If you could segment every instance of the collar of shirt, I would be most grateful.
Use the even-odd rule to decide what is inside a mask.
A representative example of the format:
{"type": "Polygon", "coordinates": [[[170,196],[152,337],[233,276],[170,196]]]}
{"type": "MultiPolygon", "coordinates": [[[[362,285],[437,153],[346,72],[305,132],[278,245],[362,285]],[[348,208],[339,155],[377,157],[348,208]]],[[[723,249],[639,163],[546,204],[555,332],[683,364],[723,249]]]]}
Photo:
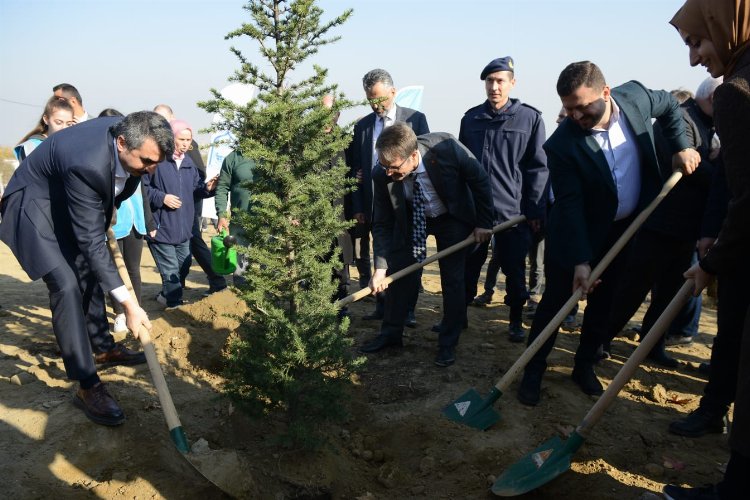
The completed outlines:
{"type": "Polygon", "coordinates": [[[130,176],[130,174],[125,171],[119,159],[119,155],[118,153],[116,139],[114,141],[114,149],[115,171],[115,196],[119,195],[124,188],[125,183],[130,176]]]}
{"type": "Polygon", "coordinates": [[[392,124],[396,121],[396,113],[397,105],[394,103],[386,114],[384,118],[384,126],[388,126],[392,124]]]}
{"type": "Polygon", "coordinates": [[[610,119],[609,123],[604,127],[595,127],[590,130],[595,133],[600,132],[607,132],[611,128],[613,124],[619,122],[620,118],[620,111],[614,99],[610,95],[610,100],[612,108],[610,119]]]}

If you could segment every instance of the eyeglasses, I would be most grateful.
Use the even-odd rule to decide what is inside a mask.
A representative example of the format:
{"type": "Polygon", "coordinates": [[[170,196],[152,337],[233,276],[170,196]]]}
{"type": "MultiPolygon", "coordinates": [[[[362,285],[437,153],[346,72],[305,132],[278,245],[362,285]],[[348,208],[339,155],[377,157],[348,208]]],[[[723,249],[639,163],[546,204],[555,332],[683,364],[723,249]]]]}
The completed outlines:
{"type": "Polygon", "coordinates": [[[391,171],[395,171],[400,170],[409,158],[412,155],[408,155],[399,165],[395,166],[390,165],[384,165],[378,158],[378,165],[386,171],[386,172],[391,171]]]}

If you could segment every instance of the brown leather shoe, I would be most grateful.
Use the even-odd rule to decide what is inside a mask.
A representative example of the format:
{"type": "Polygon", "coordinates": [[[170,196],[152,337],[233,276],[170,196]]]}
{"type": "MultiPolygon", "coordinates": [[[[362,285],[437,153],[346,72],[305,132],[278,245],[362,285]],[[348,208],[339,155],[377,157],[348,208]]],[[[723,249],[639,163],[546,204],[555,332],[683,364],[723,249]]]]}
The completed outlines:
{"type": "Polygon", "coordinates": [[[90,389],[86,390],[79,388],[73,398],[73,404],[82,410],[89,419],[98,424],[110,426],[116,426],[122,424],[125,420],[125,415],[115,400],[109,393],[103,383],[99,383],[90,389]]]}
{"type": "Polygon", "coordinates": [[[145,355],[143,351],[134,351],[127,348],[121,343],[116,343],[112,350],[102,353],[95,354],[95,362],[102,368],[119,365],[135,365],[145,363],[146,359],[145,355]]]}

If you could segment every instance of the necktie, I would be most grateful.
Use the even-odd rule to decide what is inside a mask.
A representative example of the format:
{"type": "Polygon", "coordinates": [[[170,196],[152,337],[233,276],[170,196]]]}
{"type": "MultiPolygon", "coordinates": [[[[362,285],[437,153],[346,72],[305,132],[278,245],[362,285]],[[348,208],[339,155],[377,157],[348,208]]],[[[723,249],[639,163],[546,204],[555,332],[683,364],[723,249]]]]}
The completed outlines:
{"type": "Polygon", "coordinates": [[[425,212],[425,201],[419,179],[415,174],[413,189],[413,256],[417,262],[421,262],[425,260],[426,256],[426,244],[427,232],[425,212]]]}
{"type": "Polygon", "coordinates": [[[373,167],[377,163],[378,159],[377,152],[375,146],[380,133],[384,130],[385,126],[385,117],[376,117],[376,123],[373,129],[373,140],[372,144],[373,162],[373,167]]]}

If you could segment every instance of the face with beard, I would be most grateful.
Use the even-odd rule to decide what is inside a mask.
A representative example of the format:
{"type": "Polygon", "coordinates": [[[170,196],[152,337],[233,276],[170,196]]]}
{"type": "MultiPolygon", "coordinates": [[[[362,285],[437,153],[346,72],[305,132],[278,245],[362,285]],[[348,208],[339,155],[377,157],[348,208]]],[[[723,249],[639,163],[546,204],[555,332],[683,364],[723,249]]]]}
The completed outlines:
{"type": "Polygon", "coordinates": [[[610,99],[610,91],[609,87],[605,85],[601,90],[598,90],[582,85],[569,95],[561,98],[562,104],[569,118],[579,125],[584,130],[588,130],[605,126],[609,121],[611,110],[609,101],[610,99]]]}

